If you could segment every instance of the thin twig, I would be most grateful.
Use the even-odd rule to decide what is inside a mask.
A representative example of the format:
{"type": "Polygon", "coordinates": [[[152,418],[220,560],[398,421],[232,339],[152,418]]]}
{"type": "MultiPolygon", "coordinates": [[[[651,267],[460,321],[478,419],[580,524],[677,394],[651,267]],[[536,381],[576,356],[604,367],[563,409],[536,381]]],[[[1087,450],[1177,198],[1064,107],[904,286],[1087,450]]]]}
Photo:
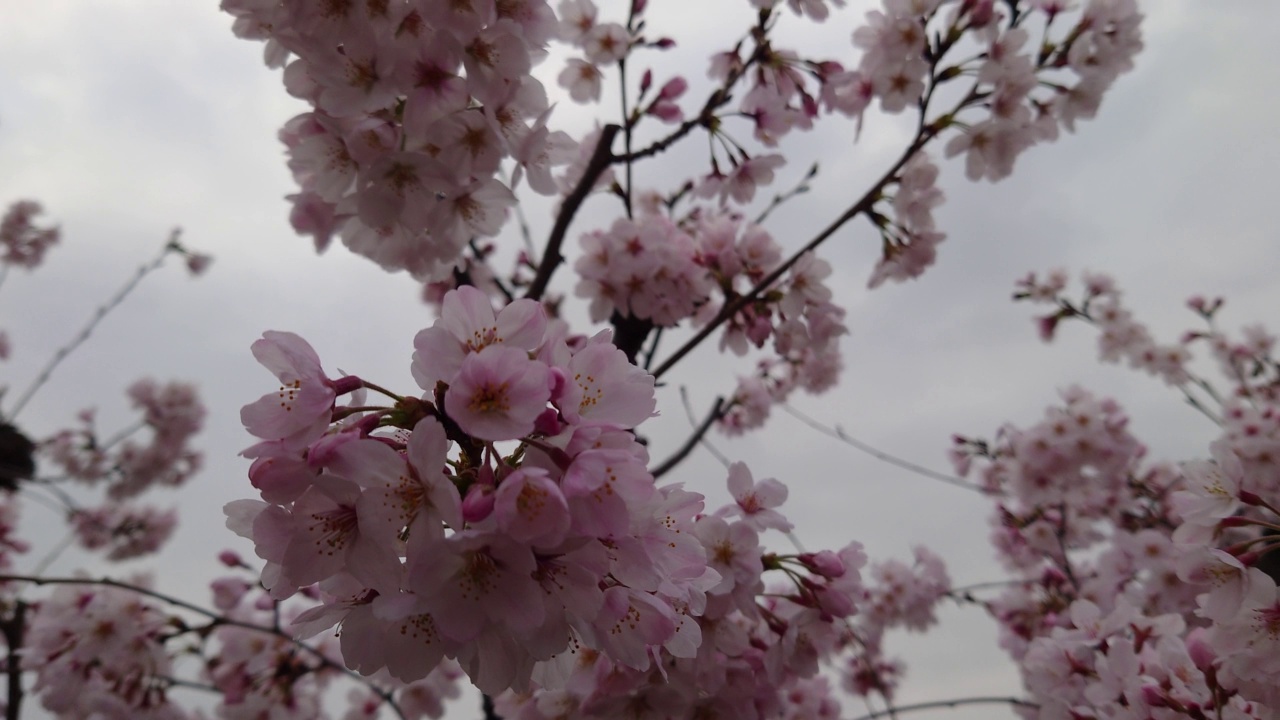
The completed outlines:
{"type": "Polygon", "coordinates": [[[660,478],[675,467],[686,458],[699,443],[714,423],[722,417],[727,408],[723,397],[717,397],[710,411],[704,419],[676,452],[656,467],[652,472],[655,479],[660,478]]]}
{"type": "Polygon", "coordinates": [[[178,243],[179,230],[175,229],[157,257],[140,267],[133,277],[104,304],[98,308],[88,322],[68,344],[58,349],[33,382],[19,399],[14,407],[7,415],[7,419],[12,421],[40,388],[48,381],[55,370],[66,358],[88,339],[105,317],[125,300],[139,284],[144,277],[161,266],[169,253],[180,247],[178,243]]]}
{"type": "MultiPolygon", "coordinates": [[[[682,404],[691,427],[695,428],[699,425],[693,411],[686,386],[680,386],[680,392],[682,404]]],[[[732,464],[727,457],[706,439],[704,435],[700,440],[701,445],[718,460],[727,470],[732,464]]],[[[724,412],[727,412],[729,408],[725,407],[724,412]]]]}
{"type": "Polygon", "coordinates": [[[1032,708],[1038,708],[1036,704],[1022,699],[1011,697],[974,697],[972,698],[963,698],[898,706],[890,710],[871,712],[853,719],[854,720],[873,720],[893,714],[940,708],[952,708],[965,705],[984,704],[1004,704],[1032,708]]]}
{"type": "Polygon", "coordinates": [[[69,548],[76,538],[76,531],[73,529],[67,532],[64,536],[36,565],[30,572],[31,575],[36,576],[40,575],[46,571],[59,556],[69,548]]]}
{"type": "Polygon", "coordinates": [[[515,298],[512,292],[506,286],[492,267],[478,246],[474,238],[468,241],[468,247],[473,253],[475,262],[484,264],[489,267],[492,281],[498,289],[500,293],[504,296],[508,303],[513,302],[515,298]]]}
{"type": "Polygon", "coordinates": [[[808,416],[786,403],[781,403],[779,407],[811,428],[842,442],[881,461],[924,477],[983,494],[990,494],[987,490],[967,482],[961,478],[938,472],[884,452],[849,435],[839,427],[829,427],[808,416]]]}
{"type": "Polygon", "coordinates": [[[815,177],[820,166],[815,162],[797,184],[785,193],[775,194],[769,205],[754,219],[753,224],[761,225],[775,209],[796,196],[809,191],[809,181],[815,177]]]}
{"type": "Polygon", "coordinates": [[[97,449],[104,452],[144,428],[149,424],[144,419],[122,429],[109,438],[98,445],[97,449]]]}

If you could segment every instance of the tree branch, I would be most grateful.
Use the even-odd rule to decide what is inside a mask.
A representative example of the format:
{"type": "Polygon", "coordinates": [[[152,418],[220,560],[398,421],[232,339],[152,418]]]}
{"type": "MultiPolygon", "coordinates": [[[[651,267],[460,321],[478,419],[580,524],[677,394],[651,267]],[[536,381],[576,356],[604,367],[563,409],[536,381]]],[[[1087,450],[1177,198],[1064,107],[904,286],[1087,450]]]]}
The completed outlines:
{"type": "Polygon", "coordinates": [[[873,720],[893,714],[940,708],[952,708],[965,705],[986,704],[1004,704],[1032,708],[1040,707],[1034,703],[1017,698],[1009,697],[976,697],[949,700],[928,702],[911,705],[896,706],[890,710],[872,712],[858,717],[852,720],[873,720]]]}
{"type": "Polygon", "coordinates": [[[69,343],[58,349],[36,378],[19,399],[6,417],[12,421],[36,393],[49,379],[60,363],[87,340],[106,316],[126,299],[147,275],[160,267],[169,254],[181,248],[177,241],[181,230],[175,229],[157,257],[140,267],[133,277],[106,302],[97,309],[89,321],[69,343]]]}
{"type": "Polygon", "coordinates": [[[822,424],[785,403],[779,405],[785,411],[811,428],[823,434],[841,441],[848,445],[881,461],[919,475],[955,486],[988,495],[986,490],[957,477],[935,471],[881,451],[850,436],[838,427],[833,429],[822,424]]]}
{"type": "Polygon", "coordinates": [[[23,696],[21,656],[25,627],[26,602],[17,599],[12,616],[0,626],[7,645],[6,668],[8,677],[7,690],[7,703],[5,713],[6,720],[18,720],[21,716],[21,707],[23,696]]]}
{"type": "Polygon", "coordinates": [[[702,422],[680,448],[672,455],[655,468],[652,472],[655,479],[659,478],[674,468],[687,457],[702,439],[716,420],[720,419],[728,409],[722,397],[717,397],[710,412],[702,422]]]}
{"type": "Polygon", "coordinates": [[[652,374],[658,379],[724,323],[757,298],[793,266],[806,253],[816,248],[832,236],[848,221],[872,208],[886,185],[893,180],[901,169],[933,136],[932,132],[926,131],[917,137],[888,171],[857,201],[799,250],[762,279],[746,293],[726,304],[714,318],[659,366],[652,374]]]}
{"type": "Polygon", "coordinates": [[[571,221],[601,175],[615,161],[610,148],[621,127],[610,123],[602,128],[599,140],[578,184],[565,199],[550,234],[535,276],[524,296],[537,301],[545,291],[552,274],[564,258],[559,252],[571,221]]]}

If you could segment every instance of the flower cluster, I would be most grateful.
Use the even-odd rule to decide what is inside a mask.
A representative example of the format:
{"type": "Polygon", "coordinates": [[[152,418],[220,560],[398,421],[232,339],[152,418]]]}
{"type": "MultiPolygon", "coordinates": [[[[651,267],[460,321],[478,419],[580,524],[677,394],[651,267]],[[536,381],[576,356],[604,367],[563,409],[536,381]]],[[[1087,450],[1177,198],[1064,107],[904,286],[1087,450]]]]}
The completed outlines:
{"type": "MultiPolygon", "coordinates": [[[[653,378],[631,364],[606,336],[573,337],[536,302],[518,299],[495,313],[483,292],[464,286],[443,296],[440,319],[416,336],[411,368],[423,396],[404,398],[354,376],[329,378],[312,348],[292,333],[269,332],[253,346],[255,354],[280,380],[282,388],[243,408],[242,420],[262,440],[245,452],[255,459],[249,476],[264,498],[228,504],[228,526],[252,541],[266,565],[260,580],[276,601],[317,587],[322,603],[298,615],[292,626],[305,638],[339,623],[342,661],[365,676],[383,672],[403,682],[417,682],[452,657],[482,691],[495,696],[511,688],[505,707],[533,718],[551,706],[607,718],[624,705],[658,699],[681,714],[710,710],[769,714],[793,688],[826,693],[826,685],[811,682],[820,661],[857,647],[877,649],[884,626],[927,624],[940,566],[932,556],[919,555],[929,581],[919,586],[904,565],[877,570],[883,590],[865,589],[859,571],[867,560],[856,543],[838,553],[778,555],[762,548],[759,532],[792,527],[778,509],[788,492],[774,479],[755,480],[741,463],[730,468],[731,505],[706,514],[702,497],[675,484],[658,486],[648,468],[648,454],[631,431],[654,413],[653,378]],[[843,623],[863,602],[877,607],[857,643],[843,623]],[[342,395],[373,390],[397,400],[381,410],[357,396],[349,407],[335,404],[342,395]],[[781,572],[786,584],[765,586],[766,571],[781,572]]],[[[247,586],[232,583],[228,603],[247,586]]]]}
{"type": "MultiPolygon", "coordinates": [[[[979,460],[986,490],[999,498],[994,543],[1002,560],[1021,578],[998,598],[983,603],[1002,625],[1002,643],[1019,662],[1037,717],[1206,717],[1271,718],[1280,704],[1280,666],[1276,662],[1276,618],[1280,618],[1280,544],[1275,540],[1280,521],[1280,474],[1276,470],[1276,406],[1269,369],[1247,379],[1238,372],[1241,363],[1272,367],[1266,330],[1252,325],[1243,341],[1231,341],[1212,322],[1222,303],[1193,299],[1188,305],[1211,325],[1208,332],[1188,332],[1186,342],[1209,341],[1239,399],[1222,400],[1210,382],[1181,369],[1182,382],[1200,389],[1219,405],[1222,433],[1210,447],[1213,459],[1143,467],[1145,449],[1130,435],[1125,416],[1116,403],[1073,389],[1065,393],[1066,406],[1049,410],[1044,421],[1026,430],[1004,427],[996,444],[959,437],[952,455],[963,473],[979,460]]],[[[1057,302],[1060,315],[1040,324],[1070,317],[1095,319],[1118,307],[1115,285],[1106,276],[1089,276],[1085,300],[1075,304],[1062,298],[1066,277],[1056,273],[1043,282],[1031,275],[1019,284],[1019,298],[1057,302]]],[[[1114,334],[1122,320],[1096,321],[1103,335],[1114,334]]],[[[1146,330],[1127,318],[1131,337],[1148,338],[1146,330]]],[[[1183,388],[1198,410],[1213,412],[1183,388]]]]}
{"type": "Polygon", "coordinates": [[[34,225],[34,218],[44,210],[36,201],[23,200],[12,203],[0,221],[0,263],[4,267],[14,266],[30,270],[40,265],[48,249],[60,240],[60,231],[57,226],[44,228],[34,225]]]}
{"type": "Polygon", "coordinates": [[[270,332],[254,349],[285,386],[244,409],[246,426],[264,440],[248,453],[257,457],[250,474],[268,502],[243,501],[227,507],[232,526],[254,540],[267,565],[262,582],[280,599],[319,581],[328,602],[298,620],[309,634],[341,621],[344,659],[364,674],[382,669],[407,682],[425,676],[444,656],[455,657],[480,688],[494,694],[511,686],[527,687],[536,665],[565,654],[579,639],[636,668],[648,668],[650,647],[693,648],[676,608],[700,607],[705,589],[719,580],[687,525],[701,509],[701,497],[674,486],[658,489],[646,469],[647,453],[627,431],[649,417],[654,407],[652,379],[634,367],[605,337],[570,339],[548,323],[540,304],[519,300],[496,315],[481,292],[464,287],[445,295],[441,319],[416,338],[412,371],[425,393],[423,400],[401,399],[394,408],[352,417],[330,430],[334,398],[360,384],[352,378],[326,379],[312,350],[297,336],[270,332]],[[371,432],[382,423],[401,428],[394,436],[371,432]],[[504,453],[496,442],[521,441],[504,453]]]}
{"type": "Polygon", "coordinates": [[[1161,378],[1170,385],[1182,385],[1190,379],[1186,366],[1191,358],[1187,346],[1197,335],[1189,335],[1184,342],[1175,344],[1157,344],[1146,326],[1135,319],[1121,301],[1121,294],[1110,277],[1100,274],[1085,274],[1084,281],[1085,291],[1082,300],[1074,302],[1062,295],[1069,282],[1064,272],[1052,271],[1042,280],[1033,272],[1018,281],[1014,297],[1019,300],[1057,305],[1056,312],[1037,319],[1041,337],[1047,341],[1052,339],[1060,321],[1073,318],[1084,319],[1097,325],[1099,331],[1098,346],[1102,362],[1117,363],[1124,359],[1129,365],[1161,378]]]}
{"type": "Polygon", "coordinates": [[[614,313],[650,321],[658,327],[670,327],[690,317],[707,301],[711,288],[707,271],[698,264],[694,239],[671,220],[659,214],[646,214],[635,220],[619,218],[607,232],[596,231],[581,236],[582,254],[574,266],[581,278],[576,289],[577,296],[590,300],[589,313],[594,322],[606,321],[614,313]]]}
{"type": "Polygon", "coordinates": [[[236,17],[235,33],[248,39],[265,40],[268,66],[285,66],[285,89],[316,108],[291,120],[281,134],[300,193],[293,195],[292,225],[323,249],[337,233],[348,247],[390,270],[406,270],[421,280],[435,280],[447,275],[470,238],[496,235],[515,199],[510,188],[496,178],[502,160],[513,159],[538,193],[556,193],[549,169],[569,161],[574,144],[564,133],[550,132],[545,127],[549,106],[544,89],[529,71],[559,27],[545,0],[445,3],[400,1],[362,4],[270,3],[224,0],[222,8],[236,17]]]}
{"type": "Polygon", "coordinates": [[[173,664],[163,645],[164,637],[175,629],[168,616],[130,590],[99,586],[70,585],[60,587],[39,605],[29,626],[22,663],[37,674],[32,691],[38,694],[45,709],[62,717],[137,717],[152,720],[175,720],[189,716],[170,702],[166,691],[173,664]]]}
{"type": "MultiPolygon", "coordinates": [[[[966,132],[953,138],[946,147],[947,156],[965,154],[967,177],[997,181],[1011,174],[1017,157],[1036,143],[1058,139],[1059,127],[1074,132],[1076,121],[1094,118],[1104,95],[1120,75],[1132,69],[1134,56],[1143,48],[1140,30],[1141,18],[1136,0],[1089,0],[1076,24],[1058,38],[1046,37],[1036,44],[1024,26],[1013,23],[1003,30],[995,24],[990,2],[985,4],[989,11],[971,17],[970,26],[980,26],[988,46],[976,70],[980,87],[988,94],[983,106],[987,113],[981,120],[967,123],[966,132]]],[[[1062,9],[1057,3],[1035,7],[1051,25],[1062,9]]],[[[977,7],[985,3],[965,4],[977,7]]]]}
{"type": "Polygon", "coordinates": [[[151,379],[143,379],[130,386],[128,393],[135,408],[143,412],[141,420],[125,433],[109,438],[100,437],[95,427],[95,411],[85,410],[78,415],[82,428],[59,431],[42,443],[41,451],[66,477],[93,485],[106,482],[108,496],[116,500],[131,498],[156,485],[178,486],[200,467],[201,455],[189,447],[188,442],[202,427],[205,411],[192,385],[174,382],[161,386],[151,379]],[[150,441],[143,445],[131,439],[132,434],[144,428],[152,430],[150,441]]]}
{"type": "Polygon", "coordinates": [[[883,255],[873,272],[867,286],[874,289],[886,280],[903,281],[920,276],[936,259],[936,246],[946,238],[946,234],[937,230],[931,211],[945,200],[942,191],[936,186],[939,170],[926,153],[922,152],[912,157],[904,167],[896,182],[897,186],[892,201],[892,208],[895,218],[892,223],[882,216],[878,220],[883,242],[883,255]]]}

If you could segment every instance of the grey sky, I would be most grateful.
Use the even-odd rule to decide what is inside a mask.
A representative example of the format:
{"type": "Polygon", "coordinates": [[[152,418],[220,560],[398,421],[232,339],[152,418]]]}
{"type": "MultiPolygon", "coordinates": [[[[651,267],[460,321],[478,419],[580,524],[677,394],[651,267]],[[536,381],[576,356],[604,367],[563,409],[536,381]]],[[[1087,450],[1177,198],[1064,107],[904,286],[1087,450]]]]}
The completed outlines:
{"type": "MultiPolygon", "coordinates": [[[[247,350],[264,329],[293,330],[311,341],[326,365],[409,390],[412,334],[432,321],[413,284],[337,247],[321,258],[289,229],[283,196],[293,190],[275,134],[285,119],[302,110],[260,61],[260,46],[236,40],[214,2],[48,0],[0,9],[0,202],[38,198],[63,228],[64,241],[36,274],[12,273],[0,293],[0,322],[15,346],[2,381],[22,389],[45,359],[180,224],[187,244],[217,256],[209,275],[193,281],[175,266],[151,278],[22,414],[21,423],[37,436],[67,425],[80,407],[98,406],[105,423],[124,416],[123,387],[142,375],[196,381],[211,411],[201,439],[208,467],[182,494],[156,499],[181,505],[180,535],[156,567],[159,586],[202,603],[218,549],[245,546],[222,528],[222,503],[252,494],[238,451],[250,442],[238,423],[238,408],[276,385],[247,350]]],[[[967,183],[958,162],[943,164],[948,199],[938,218],[947,235],[938,265],[917,282],[863,290],[879,245],[865,224],[846,227],[822,252],[837,266],[837,297],[848,309],[844,383],[829,395],[797,401],[799,408],[887,451],[942,470],[951,432],[990,435],[1001,422],[1032,423],[1061,387],[1076,382],[1120,399],[1156,458],[1201,454],[1214,429],[1157,381],[1116,366],[1097,366],[1091,330],[1070,325],[1052,347],[1037,341],[1028,308],[1009,303],[1013,280],[1031,269],[1106,270],[1117,278],[1130,304],[1164,341],[1194,323],[1181,304],[1192,293],[1228,296],[1227,328],[1263,320],[1280,299],[1274,219],[1280,87],[1269,30],[1280,25],[1280,6],[1272,2],[1148,2],[1147,49],[1105,101],[1097,121],[1023,157],[1013,177],[997,185],[967,183]]],[[[768,429],[740,440],[712,439],[724,453],[790,485],[789,510],[811,550],[861,540],[874,558],[905,556],[916,542],[940,551],[958,584],[1001,578],[986,545],[986,501],[868,459],[778,413],[768,429]]],[[[847,123],[791,139],[776,189],[785,189],[816,158],[824,163],[813,192],[777,212],[767,225],[783,244],[797,245],[854,199],[897,152],[898,125],[872,112],[858,146],[847,123]]],[[[981,610],[949,609],[941,630],[921,640],[901,640],[912,664],[901,701],[1018,691],[1018,684],[981,610]]],[[[708,46],[751,22],[742,0],[651,1],[654,33],[675,35],[683,46],[654,62],[659,81],[676,67],[700,88],[708,46]]],[[[659,458],[688,430],[674,386],[688,384],[699,413],[750,365],[731,365],[707,347],[669,378],[651,434],[659,458]]],[[[700,450],[678,475],[714,505],[725,498],[723,468],[700,450]]],[[[866,4],[857,2],[805,42],[843,49],[866,4]]],[[[638,183],[670,188],[683,158],[669,157],[637,171],[638,183]]],[[[569,236],[611,222],[617,204],[600,197],[590,201],[569,236]]],[[[594,113],[564,100],[552,125],[587,128],[594,113]]],[[[551,226],[544,201],[528,199],[535,238],[551,226]]],[[[24,528],[50,524],[50,511],[29,504],[24,528]]],[[[560,66],[554,54],[543,73],[552,79],[560,66]]],[[[53,570],[67,573],[80,562],[70,557],[53,570]]],[[[562,270],[557,287],[571,289],[569,273],[562,270]]],[[[955,717],[1002,716],[978,709],[955,717]]],[[[859,714],[860,703],[848,701],[845,716],[859,714]]],[[[605,1],[606,15],[623,4],[605,1]]]]}

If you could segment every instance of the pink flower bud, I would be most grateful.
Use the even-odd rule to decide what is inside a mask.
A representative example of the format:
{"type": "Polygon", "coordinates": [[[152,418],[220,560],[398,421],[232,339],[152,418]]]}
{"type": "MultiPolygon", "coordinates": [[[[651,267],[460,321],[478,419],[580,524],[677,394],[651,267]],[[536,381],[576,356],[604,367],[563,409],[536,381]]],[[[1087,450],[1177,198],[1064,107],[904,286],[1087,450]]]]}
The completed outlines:
{"type": "Polygon", "coordinates": [[[559,412],[553,408],[546,408],[535,421],[535,425],[534,432],[549,436],[554,436],[559,434],[566,425],[559,420],[559,412]]]}
{"type": "Polygon", "coordinates": [[[355,391],[363,386],[363,382],[358,376],[345,376],[332,381],[331,386],[336,395],[341,395],[355,391]]]}
{"type": "Polygon", "coordinates": [[[667,123],[673,123],[678,122],[683,118],[683,114],[679,107],[675,104],[663,101],[659,101],[651,105],[647,111],[647,114],[657,117],[667,123]]]}
{"type": "Polygon", "coordinates": [[[843,576],[846,571],[844,564],[836,553],[826,550],[815,553],[805,553],[799,556],[806,567],[828,579],[835,579],[843,576]]]}
{"type": "Polygon", "coordinates": [[[220,552],[217,557],[222,564],[228,567],[233,568],[248,567],[237,553],[229,549],[220,552]]]}
{"type": "Polygon", "coordinates": [[[1247,490],[1242,490],[1237,494],[1240,501],[1248,505],[1257,506],[1264,506],[1266,503],[1261,497],[1247,490]]]}
{"type": "Polygon", "coordinates": [[[844,593],[829,587],[821,587],[815,593],[820,611],[833,617],[846,617],[853,614],[855,610],[852,600],[844,593]]]}
{"type": "Polygon", "coordinates": [[[1185,642],[1189,656],[1198,669],[1206,673],[1212,667],[1216,661],[1216,654],[1206,639],[1207,632],[1205,628],[1194,628],[1187,636],[1185,642]]]}
{"type": "Polygon", "coordinates": [[[1142,697],[1144,702],[1153,707],[1167,707],[1168,701],[1162,690],[1158,686],[1146,685],[1142,689],[1142,697]]]}
{"type": "Polygon", "coordinates": [[[188,270],[192,276],[198,276],[204,273],[211,264],[213,260],[212,256],[202,253],[193,253],[186,256],[186,263],[188,270]]]}
{"type": "Polygon", "coordinates": [[[564,396],[565,391],[571,387],[569,379],[565,370],[554,366],[550,366],[548,382],[550,387],[550,402],[555,403],[559,402],[564,396]]]}
{"type": "Polygon", "coordinates": [[[652,81],[652,72],[650,69],[646,69],[642,76],[640,87],[640,93],[643,95],[651,87],[652,81]]]}
{"type": "Polygon", "coordinates": [[[229,611],[236,607],[251,587],[246,581],[238,577],[223,577],[214,580],[211,584],[213,595],[213,603],[216,608],[224,612],[229,611]]]}
{"type": "Polygon", "coordinates": [[[471,523],[482,521],[492,513],[495,502],[494,496],[495,490],[492,485],[481,483],[475,483],[468,489],[466,497],[463,499],[461,507],[463,518],[466,522],[471,523]]]}
{"type": "Polygon", "coordinates": [[[681,76],[677,76],[665,83],[659,93],[659,98],[665,100],[671,100],[679,98],[687,91],[688,85],[687,81],[681,76]]]}

